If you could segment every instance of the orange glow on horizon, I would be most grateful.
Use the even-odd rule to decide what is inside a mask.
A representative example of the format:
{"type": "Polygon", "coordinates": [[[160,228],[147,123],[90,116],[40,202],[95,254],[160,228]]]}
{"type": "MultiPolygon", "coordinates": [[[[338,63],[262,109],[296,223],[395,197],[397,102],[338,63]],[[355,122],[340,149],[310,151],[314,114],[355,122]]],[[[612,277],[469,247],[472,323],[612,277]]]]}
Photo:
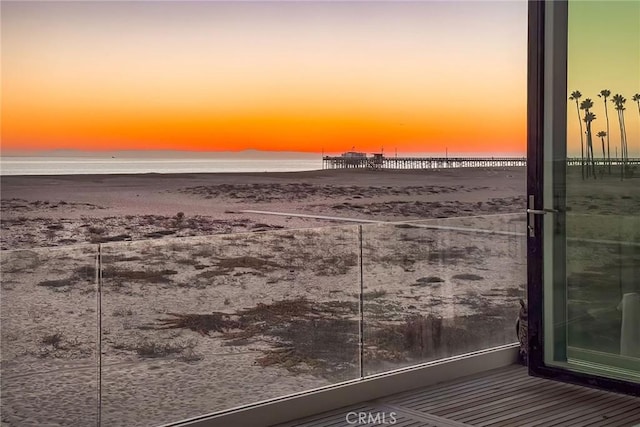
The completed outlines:
{"type": "Polygon", "coordinates": [[[461,152],[524,152],[526,127],[524,112],[511,112],[511,116],[502,115],[499,120],[491,117],[476,117],[476,122],[465,122],[464,115],[442,114],[432,123],[391,114],[362,113],[358,116],[327,112],[323,114],[267,114],[252,113],[213,117],[207,114],[163,114],[154,112],[132,115],[126,112],[57,111],[48,113],[31,110],[29,114],[13,109],[4,118],[2,150],[46,150],[52,147],[83,150],[170,150],[201,151],[235,151],[250,149],[269,151],[344,152],[356,146],[359,151],[378,152],[383,146],[388,150],[396,148],[409,152],[432,152],[444,151],[446,147],[461,152]]]}
{"type": "Polygon", "coordinates": [[[62,2],[10,2],[3,9],[2,147],[2,152],[33,150],[73,149],[82,150],[288,151],[337,153],[351,150],[421,152],[526,152],[526,5],[512,3],[426,2],[62,2]]]}

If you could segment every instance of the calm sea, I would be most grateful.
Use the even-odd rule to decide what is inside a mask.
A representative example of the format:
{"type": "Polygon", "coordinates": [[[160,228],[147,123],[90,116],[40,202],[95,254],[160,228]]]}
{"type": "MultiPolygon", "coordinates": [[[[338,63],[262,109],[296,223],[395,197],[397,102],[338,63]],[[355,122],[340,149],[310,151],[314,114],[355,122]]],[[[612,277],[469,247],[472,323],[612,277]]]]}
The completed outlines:
{"type": "Polygon", "coordinates": [[[107,159],[75,158],[15,157],[4,157],[0,159],[0,175],[56,175],[79,174],[126,174],[149,173],[222,173],[245,172],[284,172],[318,170],[322,168],[321,155],[316,159],[181,159],[131,159],[111,158],[107,159]]]}

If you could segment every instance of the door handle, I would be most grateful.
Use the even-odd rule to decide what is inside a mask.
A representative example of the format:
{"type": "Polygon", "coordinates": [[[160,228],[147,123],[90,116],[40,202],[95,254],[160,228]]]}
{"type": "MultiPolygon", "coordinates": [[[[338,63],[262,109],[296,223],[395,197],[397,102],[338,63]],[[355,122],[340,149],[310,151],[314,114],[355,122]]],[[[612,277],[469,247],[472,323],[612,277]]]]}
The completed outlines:
{"type": "Polygon", "coordinates": [[[533,214],[542,215],[549,213],[558,213],[561,211],[554,209],[548,208],[544,208],[542,209],[528,209],[525,211],[529,214],[533,214]]]}
{"type": "Polygon", "coordinates": [[[528,200],[528,204],[529,208],[526,211],[528,218],[528,222],[527,226],[528,232],[529,237],[535,237],[536,235],[534,216],[537,215],[545,215],[549,213],[559,213],[559,210],[550,208],[534,209],[534,203],[535,199],[533,195],[529,195],[528,200]]]}

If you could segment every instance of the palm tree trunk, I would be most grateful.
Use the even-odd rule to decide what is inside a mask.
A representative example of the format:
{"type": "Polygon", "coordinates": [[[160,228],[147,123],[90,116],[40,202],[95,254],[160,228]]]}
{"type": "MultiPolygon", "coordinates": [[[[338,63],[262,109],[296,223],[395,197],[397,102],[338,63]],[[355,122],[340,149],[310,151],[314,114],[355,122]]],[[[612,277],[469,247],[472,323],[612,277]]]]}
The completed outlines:
{"type": "Polygon", "coordinates": [[[589,136],[590,142],[591,157],[592,171],[594,179],[596,179],[596,171],[595,158],[592,139],[591,133],[589,136]]]}
{"type": "Polygon", "coordinates": [[[591,169],[590,173],[592,173],[594,179],[596,179],[595,162],[593,150],[592,136],[591,131],[591,122],[587,122],[587,151],[588,161],[587,168],[589,165],[591,169]]]}
{"type": "Polygon", "coordinates": [[[616,110],[618,111],[619,127],[620,127],[621,139],[620,146],[621,144],[621,151],[620,155],[621,159],[621,181],[624,177],[625,161],[624,148],[625,144],[624,137],[624,133],[622,121],[621,110],[616,110]]]}
{"type": "MultiPolygon", "coordinates": [[[[603,158],[603,162],[605,162],[605,164],[603,164],[601,172],[601,177],[602,175],[603,177],[606,166],[604,165],[607,163],[607,159],[605,151],[605,144],[604,137],[601,137],[602,148],[603,158]]],[[[609,167],[610,168],[610,164],[609,167]]],[[[610,171],[610,169],[608,170],[610,171]]]]}
{"type": "Polygon", "coordinates": [[[584,151],[584,141],[582,123],[580,116],[579,109],[578,101],[576,98],[576,107],[579,123],[580,128],[581,148],[581,167],[582,179],[585,179],[585,172],[584,151]]]}
{"type": "Polygon", "coordinates": [[[611,168],[610,147],[610,141],[609,143],[610,138],[609,134],[610,134],[609,124],[608,113],[608,109],[607,107],[606,96],[604,100],[605,108],[606,123],[607,141],[607,151],[608,157],[607,155],[608,160],[607,160],[609,172],[609,175],[611,175],[611,168]]]}
{"type": "Polygon", "coordinates": [[[628,148],[626,129],[624,118],[624,110],[621,110],[620,114],[621,116],[621,128],[622,130],[625,149],[625,174],[626,174],[628,166],[627,164],[629,159],[628,148]]]}
{"type": "MultiPolygon", "coordinates": [[[[585,153],[584,157],[585,169],[585,176],[583,177],[589,178],[590,174],[589,169],[589,156],[588,141],[585,145],[585,153]]],[[[585,130],[584,134],[586,135],[587,133],[585,130]]]]}

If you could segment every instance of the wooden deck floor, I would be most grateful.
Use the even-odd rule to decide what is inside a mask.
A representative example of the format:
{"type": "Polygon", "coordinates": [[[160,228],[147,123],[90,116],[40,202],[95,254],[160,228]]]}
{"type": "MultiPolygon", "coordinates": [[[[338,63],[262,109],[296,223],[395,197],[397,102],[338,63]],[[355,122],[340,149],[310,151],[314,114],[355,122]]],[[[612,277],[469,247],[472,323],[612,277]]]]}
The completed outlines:
{"type": "Polygon", "coordinates": [[[617,394],[528,376],[526,368],[516,365],[457,380],[387,397],[289,423],[279,425],[279,427],[303,426],[308,427],[373,426],[419,427],[506,426],[522,427],[546,426],[579,427],[594,426],[640,426],[640,398],[617,394]]]}

